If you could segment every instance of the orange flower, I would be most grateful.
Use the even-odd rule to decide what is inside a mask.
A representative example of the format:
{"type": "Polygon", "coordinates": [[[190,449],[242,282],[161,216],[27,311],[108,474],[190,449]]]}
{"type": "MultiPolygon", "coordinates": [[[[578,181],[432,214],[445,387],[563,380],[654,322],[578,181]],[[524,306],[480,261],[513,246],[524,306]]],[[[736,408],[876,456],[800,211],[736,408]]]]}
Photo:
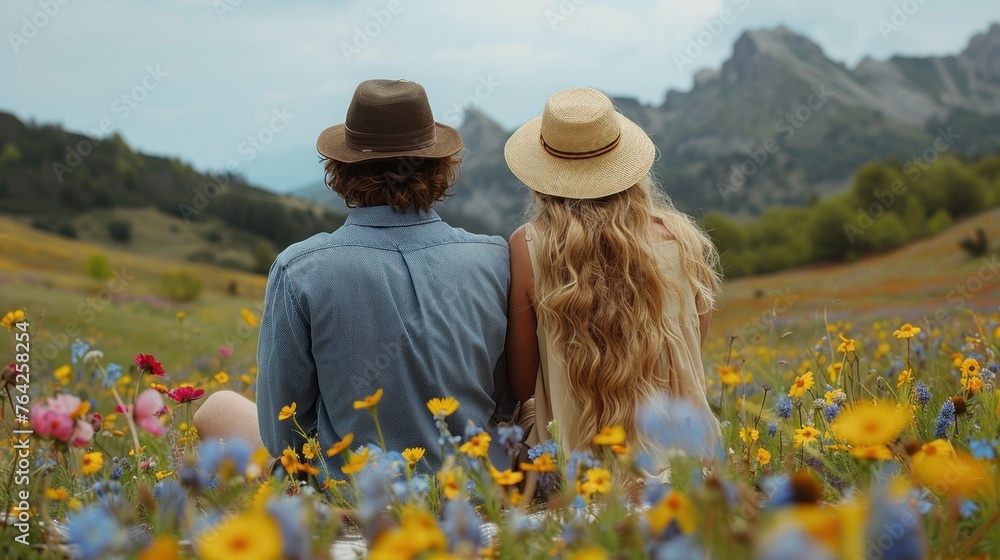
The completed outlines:
{"type": "Polygon", "coordinates": [[[294,401],[291,405],[283,406],[279,413],[278,418],[279,422],[285,420],[291,417],[295,414],[297,405],[294,401]]]}
{"type": "Polygon", "coordinates": [[[343,439],[335,444],[326,451],[327,456],[331,457],[336,455],[340,453],[346,449],[352,444],[353,440],[353,433],[348,433],[343,439]]]}
{"type": "Polygon", "coordinates": [[[355,409],[364,409],[373,407],[377,405],[382,397],[383,393],[383,389],[379,388],[374,394],[364,398],[364,400],[358,401],[354,401],[353,405],[355,409]]]}
{"type": "Polygon", "coordinates": [[[626,433],[624,427],[620,425],[603,428],[593,439],[594,444],[602,446],[623,445],[626,440],[626,433]]]}

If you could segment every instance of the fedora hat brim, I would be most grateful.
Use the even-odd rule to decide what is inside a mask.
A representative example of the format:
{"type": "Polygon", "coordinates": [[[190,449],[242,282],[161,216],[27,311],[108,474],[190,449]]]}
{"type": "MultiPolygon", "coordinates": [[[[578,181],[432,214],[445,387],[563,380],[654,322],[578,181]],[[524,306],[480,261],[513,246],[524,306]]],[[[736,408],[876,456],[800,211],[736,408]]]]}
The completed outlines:
{"type": "Polygon", "coordinates": [[[640,127],[619,113],[614,113],[620,124],[621,135],[617,145],[607,153],[584,159],[566,159],[552,154],[543,147],[541,139],[542,117],[538,117],[519,128],[506,143],[504,153],[507,164],[515,176],[530,189],[543,194],[567,198],[584,199],[600,198],[621,192],[636,184],[649,173],[655,158],[655,145],[640,127]]]}
{"type": "Polygon", "coordinates": [[[456,129],[440,123],[435,123],[435,140],[431,145],[418,149],[390,151],[359,150],[348,147],[345,140],[345,125],[341,124],[329,127],[320,134],[316,146],[319,153],[323,156],[339,162],[350,163],[393,158],[406,156],[413,157],[440,158],[451,156],[456,154],[462,150],[463,146],[461,135],[456,129]]]}

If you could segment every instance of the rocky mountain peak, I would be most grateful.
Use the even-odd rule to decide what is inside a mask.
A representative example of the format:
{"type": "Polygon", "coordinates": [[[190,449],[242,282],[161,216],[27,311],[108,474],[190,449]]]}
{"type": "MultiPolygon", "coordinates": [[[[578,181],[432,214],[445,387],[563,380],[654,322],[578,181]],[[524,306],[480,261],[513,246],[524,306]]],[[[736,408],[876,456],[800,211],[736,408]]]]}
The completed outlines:
{"type": "Polygon", "coordinates": [[[970,62],[978,79],[989,82],[1000,83],[1000,24],[994,23],[986,32],[978,34],[971,39],[968,47],[960,56],[970,62]]]}

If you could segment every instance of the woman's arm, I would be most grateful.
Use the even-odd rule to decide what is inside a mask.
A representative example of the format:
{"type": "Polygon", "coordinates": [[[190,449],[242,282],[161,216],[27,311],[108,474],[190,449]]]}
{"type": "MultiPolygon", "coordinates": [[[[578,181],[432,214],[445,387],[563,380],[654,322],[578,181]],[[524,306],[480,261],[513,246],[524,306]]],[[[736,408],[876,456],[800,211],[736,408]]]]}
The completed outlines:
{"type": "Polygon", "coordinates": [[[538,345],[536,332],[537,320],[531,297],[534,279],[523,225],[512,234],[509,241],[510,253],[511,283],[508,302],[508,320],[506,344],[506,353],[508,364],[508,374],[514,394],[522,403],[533,396],[539,361],[538,345]]]}

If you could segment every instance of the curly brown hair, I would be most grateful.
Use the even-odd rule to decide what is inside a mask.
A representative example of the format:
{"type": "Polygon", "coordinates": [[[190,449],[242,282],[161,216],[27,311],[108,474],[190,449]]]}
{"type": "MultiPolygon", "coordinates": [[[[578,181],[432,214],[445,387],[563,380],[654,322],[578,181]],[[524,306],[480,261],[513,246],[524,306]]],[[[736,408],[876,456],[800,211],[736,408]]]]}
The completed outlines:
{"type": "Polygon", "coordinates": [[[442,158],[402,157],[389,159],[349,163],[328,159],[325,163],[325,185],[344,199],[350,208],[388,205],[401,212],[411,210],[427,212],[435,202],[445,199],[449,188],[457,182],[460,175],[461,159],[458,155],[442,158]]]}

